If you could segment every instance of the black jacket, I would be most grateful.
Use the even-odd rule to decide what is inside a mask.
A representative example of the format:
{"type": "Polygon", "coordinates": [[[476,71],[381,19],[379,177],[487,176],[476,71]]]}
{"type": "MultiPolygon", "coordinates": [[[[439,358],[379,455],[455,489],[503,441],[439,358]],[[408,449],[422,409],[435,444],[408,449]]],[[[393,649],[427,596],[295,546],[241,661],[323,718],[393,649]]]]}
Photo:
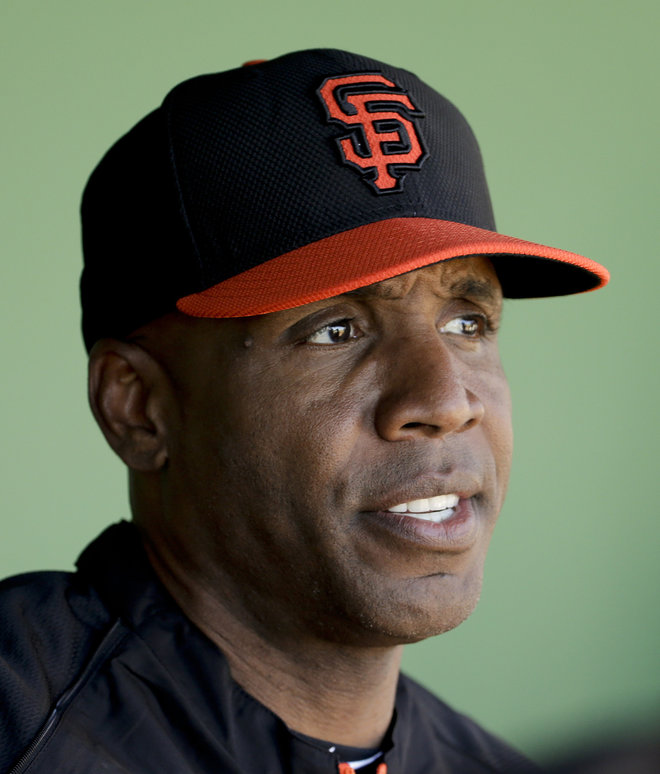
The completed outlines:
{"type": "MultiPolygon", "coordinates": [[[[153,574],[134,526],[124,522],[108,529],[80,556],[76,573],[43,572],[14,577],[0,584],[0,772],[40,774],[240,774],[337,774],[338,754],[290,732],[282,721],[233,682],[222,653],[183,615],[153,574]]],[[[537,771],[536,767],[463,716],[456,713],[411,680],[401,676],[397,694],[395,715],[384,744],[387,774],[423,774],[537,771]]]]}

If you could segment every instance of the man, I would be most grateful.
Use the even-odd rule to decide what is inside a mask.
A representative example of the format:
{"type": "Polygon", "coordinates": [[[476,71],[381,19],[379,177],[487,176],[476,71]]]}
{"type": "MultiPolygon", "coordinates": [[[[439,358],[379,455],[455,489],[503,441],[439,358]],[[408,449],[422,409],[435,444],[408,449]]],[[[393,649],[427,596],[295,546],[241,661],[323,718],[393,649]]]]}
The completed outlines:
{"type": "Polygon", "coordinates": [[[402,645],[449,630],[467,618],[477,601],[487,545],[505,494],[511,458],[510,398],[496,347],[503,298],[574,293],[605,285],[608,272],[587,258],[496,234],[478,147],[464,119],[450,103],[406,71],[338,50],[305,51],[183,83],[111,149],[90,178],[83,200],[83,333],[90,356],[90,403],[106,439],[128,467],[133,522],[113,526],[81,555],[76,574],[39,574],[8,580],[3,591],[2,771],[35,772],[435,772],[532,771],[533,765],[398,673],[402,645]]]}

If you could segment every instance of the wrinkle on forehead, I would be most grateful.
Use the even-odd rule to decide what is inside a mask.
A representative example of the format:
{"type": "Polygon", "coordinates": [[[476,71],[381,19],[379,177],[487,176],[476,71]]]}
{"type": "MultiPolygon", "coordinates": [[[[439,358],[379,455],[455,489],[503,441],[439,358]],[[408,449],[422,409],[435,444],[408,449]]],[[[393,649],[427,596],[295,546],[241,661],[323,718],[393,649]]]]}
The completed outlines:
{"type": "Polygon", "coordinates": [[[495,303],[501,299],[501,288],[491,261],[481,255],[444,261],[341,294],[351,297],[391,300],[401,299],[408,295],[420,281],[427,282],[438,295],[472,298],[495,303]]]}

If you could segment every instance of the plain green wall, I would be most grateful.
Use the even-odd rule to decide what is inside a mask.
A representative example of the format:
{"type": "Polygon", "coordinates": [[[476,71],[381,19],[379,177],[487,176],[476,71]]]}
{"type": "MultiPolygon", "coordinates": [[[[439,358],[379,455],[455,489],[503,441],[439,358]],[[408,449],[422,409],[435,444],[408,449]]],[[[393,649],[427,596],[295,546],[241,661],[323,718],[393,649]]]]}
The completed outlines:
{"type": "Polygon", "coordinates": [[[77,282],[80,260],[77,207],[85,177],[109,145],[184,77],[312,46],[339,46],[410,68],[456,102],[470,119],[482,146],[501,231],[581,252],[609,266],[614,278],[608,289],[581,297],[508,303],[502,334],[503,355],[514,395],[517,450],[510,493],[489,555],[483,599],[475,615],[455,632],[408,649],[405,668],[454,704],[532,754],[543,755],[583,739],[649,722],[660,696],[658,597],[658,311],[658,180],[657,3],[634,0],[466,0],[275,2],[3,0],[0,12],[2,100],[2,306],[0,421],[2,430],[0,571],[4,575],[26,569],[70,567],[80,548],[105,525],[127,515],[124,472],[105,445],[86,408],[84,354],[78,330],[77,282]]]}

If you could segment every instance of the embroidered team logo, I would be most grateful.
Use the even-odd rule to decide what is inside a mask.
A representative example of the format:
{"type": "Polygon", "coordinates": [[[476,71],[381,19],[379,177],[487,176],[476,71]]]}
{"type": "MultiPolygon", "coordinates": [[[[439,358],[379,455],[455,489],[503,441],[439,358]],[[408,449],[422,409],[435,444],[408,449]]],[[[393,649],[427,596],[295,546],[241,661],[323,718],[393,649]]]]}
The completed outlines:
{"type": "Polygon", "coordinates": [[[420,168],[427,155],[416,122],[424,114],[417,109],[405,92],[394,83],[380,74],[364,73],[327,78],[317,92],[325,106],[329,120],[337,122],[351,129],[351,133],[338,140],[344,163],[357,167],[377,193],[387,193],[400,191],[407,171],[420,168]]]}

